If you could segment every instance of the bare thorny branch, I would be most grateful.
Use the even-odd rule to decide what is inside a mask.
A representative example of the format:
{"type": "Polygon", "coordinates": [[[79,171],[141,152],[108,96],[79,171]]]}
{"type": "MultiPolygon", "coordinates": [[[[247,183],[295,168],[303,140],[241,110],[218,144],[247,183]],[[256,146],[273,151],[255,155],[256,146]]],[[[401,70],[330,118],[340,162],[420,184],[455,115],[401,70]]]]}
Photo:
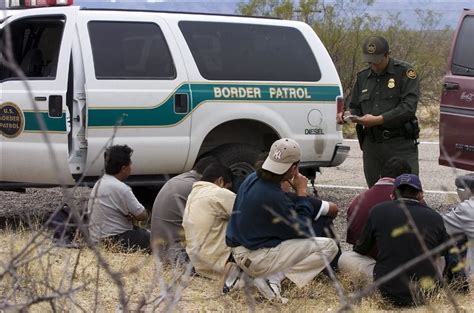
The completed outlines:
{"type": "MultiPolygon", "coordinates": [[[[373,282],[358,292],[347,295],[340,282],[332,269],[329,265],[329,260],[324,258],[326,269],[339,297],[340,305],[338,312],[344,312],[352,309],[352,306],[358,304],[362,298],[374,292],[378,287],[396,277],[417,264],[428,259],[437,272],[437,277],[439,281],[443,281],[443,275],[436,263],[435,257],[445,251],[450,247],[454,246],[458,240],[462,237],[461,235],[452,237],[447,241],[436,247],[430,250],[427,246],[418,228],[406,206],[402,206],[402,209],[407,218],[408,223],[422,249],[423,253],[417,257],[399,266],[391,272],[373,282]]],[[[307,220],[304,226],[309,230],[303,231],[300,223],[299,223],[287,216],[283,216],[271,208],[266,206],[266,210],[270,212],[277,218],[278,222],[282,222],[288,226],[292,227],[300,237],[311,238],[316,237],[310,220],[307,220]]],[[[443,288],[455,312],[460,312],[459,305],[452,293],[445,283],[443,288]]],[[[293,217],[297,216],[295,212],[293,217]]],[[[348,226],[352,221],[350,219],[348,226]]]]}
{"type": "MultiPolygon", "coordinates": [[[[50,238],[47,230],[54,214],[60,210],[59,206],[44,224],[32,232],[32,237],[6,260],[0,261],[0,286],[10,280],[8,285],[9,291],[4,293],[0,302],[0,310],[14,309],[19,310],[30,309],[35,305],[45,303],[49,304],[52,311],[70,310],[69,304],[62,304],[61,301],[68,300],[75,308],[85,312],[90,310],[75,300],[75,294],[95,285],[91,308],[94,312],[101,311],[101,297],[99,287],[101,280],[101,270],[112,279],[117,290],[121,310],[125,312],[130,310],[130,298],[127,294],[125,276],[138,271],[143,264],[138,264],[124,272],[116,270],[101,249],[93,243],[86,231],[82,234],[85,245],[94,255],[96,269],[94,275],[78,284],[75,279],[81,271],[85,246],[67,256],[58,285],[51,281],[50,274],[58,271],[54,267],[54,257],[58,250],[47,242],[50,238]],[[31,268],[36,262],[40,263],[41,273],[33,273],[31,268]]],[[[168,283],[164,278],[166,269],[161,266],[161,263],[156,256],[156,266],[153,280],[139,300],[136,308],[138,311],[150,306],[154,310],[162,308],[166,311],[174,310],[181,299],[183,290],[188,286],[192,271],[192,266],[189,262],[183,271],[179,270],[180,274],[176,275],[168,283]],[[157,285],[162,293],[154,297],[152,291],[157,285]]],[[[432,250],[428,250],[419,231],[413,221],[409,212],[405,212],[409,222],[423,250],[423,254],[405,264],[356,293],[347,294],[337,276],[329,265],[330,261],[326,257],[324,261],[331,280],[339,297],[340,311],[351,309],[361,298],[370,294],[382,284],[418,263],[428,259],[435,266],[434,256],[455,243],[457,238],[453,238],[432,250]]],[[[11,34],[8,28],[4,31],[4,48],[0,60],[0,64],[12,71],[22,81],[32,107],[36,113],[35,116],[41,131],[42,140],[46,144],[53,166],[52,171],[60,174],[57,157],[54,151],[47,127],[33,94],[27,78],[13,56],[11,34]]],[[[81,230],[88,228],[82,218],[82,209],[74,205],[70,205],[72,215],[69,219],[81,230]]],[[[88,166],[93,165],[101,159],[103,151],[114,141],[118,127],[123,121],[118,119],[112,135],[88,166]]],[[[84,177],[80,178],[69,194],[64,191],[68,187],[59,174],[57,179],[66,195],[65,202],[73,203],[72,199],[84,177]]],[[[310,221],[307,221],[309,232],[302,232],[301,228],[296,229],[301,236],[310,238],[315,236],[310,221]]],[[[255,311],[255,302],[248,289],[245,289],[247,304],[251,310],[255,311]]],[[[287,217],[280,216],[270,208],[267,209],[289,226],[295,226],[287,217]]],[[[459,311],[459,306],[450,292],[446,290],[449,299],[455,311],[459,311]]],[[[354,66],[351,66],[351,76],[354,76],[354,66]]],[[[352,65],[356,63],[354,53],[352,65]]]]}
{"type": "MultiPolygon", "coordinates": [[[[27,267],[34,262],[41,262],[44,258],[48,259],[46,272],[53,272],[50,257],[55,248],[47,243],[50,238],[47,231],[54,215],[63,207],[59,206],[50,216],[44,224],[34,231],[31,237],[7,262],[3,263],[0,269],[0,281],[5,280],[7,276],[13,277],[16,283],[25,279],[17,272],[21,269],[27,267]]],[[[6,28],[3,33],[3,42],[4,46],[0,58],[0,64],[13,72],[22,81],[35,115],[43,141],[46,145],[53,168],[51,170],[57,174],[57,179],[66,195],[64,202],[72,203],[71,198],[82,181],[84,176],[79,179],[70,193],[66,191],[66,184],[62,179],[58,161],[49,136],[48,129],[33,94],[27,78],[13,56],[12,40],[10,29],[6,28]]],[[[51,303],[53,311],[56,311],[56,301],[65,298],[70,299],[76,307],[81,308],[79,304],[73,300],[73,294],[87,287],[88,283],[78,286],[73,282],[81,260],[81,249],[78,254],[72,264],[73,268],[72,273],[65,269],[64,274],[61,278],[57,291],[53,285],[46,286],[53,291],[49,294],[34,296],[34,291],[30,300],[21,304],[8,303],[8,299],[3,299],[0,303],[0,310],[11,308],[28,308],[33,305],[43,302],[51,303]],[[63,291],[61,286],[68,280],[68,287],[63,291]]],[[[113,270],[107,259],[100,250],[91,240],[87,231],[82,231],[83,238],[87,246],[94,254],[97,260],[97,283],[99,279],[100,268],[104,270],[114,281],[119,294],[119,300],[123,311],[128,311],[128,298],[126,294],[124,282],[122,277],[127,274],[113,270]]],[[[68,219],[67,223],[73,220],[80,231],[88,227],[83,221],[82,214],[83,209],[70,205],[71,215],[68,219]]],[[[93,165],[100,159],[103,152],[114,140],[117,128],[122,122],[121,118],[116,124],[112,135],[89,165],[93,165]]],[[[95,305],[95,311],[100,300],[96,292],[95,305]]],[[[34,282],[26,279],[25,284],[34,282]]],[[[14,289],[22,287],[13,285],[14,289]]],[[[88,172],[86,167],[84,173],[88,172]]]]}

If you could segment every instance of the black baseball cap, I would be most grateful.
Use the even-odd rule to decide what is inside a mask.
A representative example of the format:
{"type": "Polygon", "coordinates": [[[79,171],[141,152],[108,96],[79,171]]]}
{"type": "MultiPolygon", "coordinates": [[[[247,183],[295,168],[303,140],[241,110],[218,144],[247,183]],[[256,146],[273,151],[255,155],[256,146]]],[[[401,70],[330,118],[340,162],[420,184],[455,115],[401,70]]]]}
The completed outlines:
{"type": "Polygon", "coordinates": [[[397,188],[403,185],[407,185],[412,187],[420,191],[423,191],[422,187],[421,182],[418,176],[414,174],[402,174],[395,179],[394,183],[394,187],[397,188]]]}
{"type": "Polygon", "coordinates": [[[362,47],[363,54],[363,58],[364,62],[378,64],[382,62],[385,53],[389,52],[389,47],[388,43],[386,39],[380,36],[371,36],[366,39],[362,47]]]}

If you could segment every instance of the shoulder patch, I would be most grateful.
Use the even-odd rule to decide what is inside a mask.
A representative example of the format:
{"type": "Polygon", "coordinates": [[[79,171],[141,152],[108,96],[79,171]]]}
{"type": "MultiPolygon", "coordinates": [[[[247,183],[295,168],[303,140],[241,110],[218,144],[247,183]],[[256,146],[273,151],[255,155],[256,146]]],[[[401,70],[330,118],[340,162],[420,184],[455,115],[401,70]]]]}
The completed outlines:
{"type": "Polygon", "coordinates": [[[416,71],[412,68],[411,68],[407,70],[406,75],[409,79],[416,79],[417,76],[416,71]]]}

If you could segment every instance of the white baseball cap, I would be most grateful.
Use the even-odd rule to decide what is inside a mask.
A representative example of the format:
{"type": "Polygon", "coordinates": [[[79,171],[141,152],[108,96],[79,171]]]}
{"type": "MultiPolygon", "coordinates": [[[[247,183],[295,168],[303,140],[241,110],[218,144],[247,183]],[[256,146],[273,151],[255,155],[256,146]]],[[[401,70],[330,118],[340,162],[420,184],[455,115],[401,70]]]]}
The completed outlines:
{"type": "Polygon", "coordinates": [[[283,138],[274,142],[271,147],[269,154],[266,159],[261,168],[278,175],[284,174],[291,166],[293,164],[300,161],[301,155],[300,147],[298,143],[292,139],[288,138],[283,138]]]}

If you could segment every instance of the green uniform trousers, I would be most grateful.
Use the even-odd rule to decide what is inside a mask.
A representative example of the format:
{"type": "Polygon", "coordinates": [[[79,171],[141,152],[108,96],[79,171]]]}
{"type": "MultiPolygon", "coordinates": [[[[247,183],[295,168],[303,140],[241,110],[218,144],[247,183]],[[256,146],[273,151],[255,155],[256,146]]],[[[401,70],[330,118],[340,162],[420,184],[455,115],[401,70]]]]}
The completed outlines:
{"type": "Polygon", "coordinates": [[[412,173],[419,176],[418,145],[415,145],[414,141],[403,137],[398,137],[385,139],[381,142],[374,142],[370,136],[366,136],[362,146],[363,148],[363,158],[364,172],[367,184],[370,189],[378,180],[382,169],[386,161],[393,157],[399,157],[406,160],[410,165],[412,169],[412,173]]]}

